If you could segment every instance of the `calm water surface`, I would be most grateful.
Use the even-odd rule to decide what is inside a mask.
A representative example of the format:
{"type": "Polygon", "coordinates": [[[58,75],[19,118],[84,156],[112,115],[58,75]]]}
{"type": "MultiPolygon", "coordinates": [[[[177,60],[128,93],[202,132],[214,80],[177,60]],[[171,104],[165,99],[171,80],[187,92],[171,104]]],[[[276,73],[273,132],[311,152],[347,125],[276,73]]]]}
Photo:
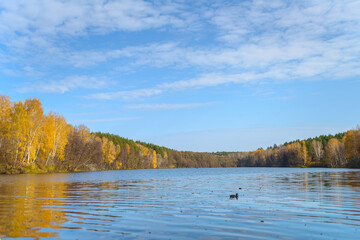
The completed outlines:
{"type": "Polygon", "coordinates": [[[304,169],[282,168],[222,168],[218,169],[172,169],[138,170],[59,174],[0,176],[0,238],[23,238],[38,239],[42,238],[83,239],[250,239],[360,239],[360,171],[343,169],[304,169]],[[229,199],[229,194],[239,193],[239,200],[229,199]]]}

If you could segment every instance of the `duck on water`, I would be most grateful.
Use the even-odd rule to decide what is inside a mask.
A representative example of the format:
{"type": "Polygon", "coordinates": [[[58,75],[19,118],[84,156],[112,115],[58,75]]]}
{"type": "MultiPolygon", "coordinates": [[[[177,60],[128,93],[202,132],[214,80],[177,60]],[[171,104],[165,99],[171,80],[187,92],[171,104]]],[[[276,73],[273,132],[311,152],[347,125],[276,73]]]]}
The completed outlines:
{"type": "Polygon", "coordinates": [[[238,199],[238,193],[230,195],[230,199],[236,199],[234,198],[238,199]]]}

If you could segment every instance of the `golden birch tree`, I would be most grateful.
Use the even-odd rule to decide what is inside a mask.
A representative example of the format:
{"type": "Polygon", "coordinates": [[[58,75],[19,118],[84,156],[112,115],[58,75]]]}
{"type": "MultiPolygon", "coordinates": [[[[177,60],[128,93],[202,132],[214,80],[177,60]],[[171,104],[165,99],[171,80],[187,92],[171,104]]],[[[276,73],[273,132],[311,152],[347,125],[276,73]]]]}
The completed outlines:
{"type": "Polygon", "coordinates": [[[9,129],[9,133],[12,143],[13,148],[12,150],[14,159],[13,164],[15,166],[20,165],[21,162],[18,160],[23,158],[24,154],[26,138],[28,130],[30,127],[30,123],[28,115],[28,111],[27,113],[25,106],[22,101],[17,102],[19,103],[15,103],[11,114],[11,120],[9,129]]]}
{"type": "Polygon", "coordinates": [[[54,161],[55,157],[61,161],[64,160],[64,153],[65,147],[68,141],[67,137],[71,130],[71,126],[67,124],[67,123],[64,117],[54,113],[50,112],[44,119],[45,125],[44,127],[45,131],[44,130],[45,135],[43,147],[43,151],[46,157],[45,166],[50,162],[48,161],[54,161]]]}
{"type": "Polygon", "coordinates": [[[11,117],[12,105],[9,97],[1,95],[0,96],[0,150],[5,140],[6,136],[8,136],[9,132],[10,123],[11,117]]]}
{"type": "Polygon", "coordinates": [[[39,99],[29,99],[25,101],[24,105],[27,113],[29,124],[27,130],[26,128],[26,133],[23,145],[24,145],[24,155],[22,161],[23,164],[26,159],[26,164],[29,164],[35,161],[36,155],[41,137],[41,129],[44,121],[43,110],[41,103],[39,99]]]}

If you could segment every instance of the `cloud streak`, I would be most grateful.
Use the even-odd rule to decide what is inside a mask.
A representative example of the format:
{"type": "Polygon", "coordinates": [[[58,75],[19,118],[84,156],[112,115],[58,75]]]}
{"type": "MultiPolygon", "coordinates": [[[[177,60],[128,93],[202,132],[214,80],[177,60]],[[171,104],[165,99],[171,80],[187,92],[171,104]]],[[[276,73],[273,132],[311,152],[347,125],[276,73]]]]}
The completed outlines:
{"type": "Polygon", "coordinates": [[[141,118],[139,117],[122,117],[118,118],[108,118],[92,119],[74,120],[70,120],[68,121],[74,124],[92,123],[110,122],[114,122],[125,121],[137,120],[141,118]]]}
{"type": "Polygon", "coordinates": [[[23,87],[18,89],[19,92],[33,92],[56,93],[63,93],[82,88],[87,89],[96,89],[103,88],[109,85],[111,83],[104,79],[99,79],[94,77],[80,76],[72,76],[59,81],[49,81],[51,82],[46,81],[31,83],[23,87]]]}
{"type": "Polygon", "coordinates": [[[126,107],[131,109],[148,110],[173,110],[186,109],[190,109],[209,106],[216,104],[217,103],[186,103],[170,104],[162,103],[158,104],[154,104],[148,103],[150,104],[137,104],[127,105],[126,107]]]}
{"type": "Polygon", "coordinates": [[[235,74],[231,75],[215,74],[206,74],[196,78],[187,80],[175,81],[175,82],[159,84],[152,88],[146,88],[127,91],[109,92],[100,93],[94,94],[87,96],[87,98],[94,99],[105,100],[120,99],[129,101],[136,99],[150,97],[171,91],[179,91],[188,89],[193,88],[197,88],[212,87],[225,84],[238,83],[245,83],[256,79],[261,78],[261,74],[256,75],[254,74],[235,74]]]}

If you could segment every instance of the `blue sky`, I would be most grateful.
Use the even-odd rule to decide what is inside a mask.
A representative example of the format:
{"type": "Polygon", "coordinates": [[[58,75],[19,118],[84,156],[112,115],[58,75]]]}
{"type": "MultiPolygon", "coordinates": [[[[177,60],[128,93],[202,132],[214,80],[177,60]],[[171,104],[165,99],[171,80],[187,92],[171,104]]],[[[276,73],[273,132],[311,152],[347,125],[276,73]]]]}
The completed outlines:
{"type": "Polygon", "coordinates": [[[46,112],[51,110],[63,114],[72,125],[86,124],[92,131],[110,132],[125,137],[157,144],[180,150],[205,151],[237,151],[252,150],[297,139],[344,131],[358,126],[360,117],[360,0],[333,1],[329,0],[297,1],[278,0],[270,1],[250,1],[122,0],[64,1],[17,0],[0,2],[0,94],[9,95],[14,102],[35,96],[41,100],[46,112]]]}

